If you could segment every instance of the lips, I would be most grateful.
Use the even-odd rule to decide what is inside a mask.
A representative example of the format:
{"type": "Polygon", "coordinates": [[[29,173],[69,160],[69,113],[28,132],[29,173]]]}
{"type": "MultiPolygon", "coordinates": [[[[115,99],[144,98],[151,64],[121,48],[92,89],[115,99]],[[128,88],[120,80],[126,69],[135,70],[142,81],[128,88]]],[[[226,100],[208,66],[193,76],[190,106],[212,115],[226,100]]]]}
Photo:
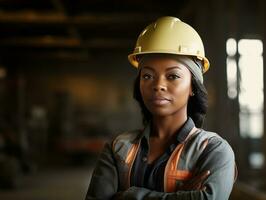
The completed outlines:
{"type": "Polygon", "coordinates": [[[162,96],[155,96],[151,98],[151,100],[152,104],[156,105],[161,106],[168,104],[170,101],[171,100],[167,98],[162,96]]]}

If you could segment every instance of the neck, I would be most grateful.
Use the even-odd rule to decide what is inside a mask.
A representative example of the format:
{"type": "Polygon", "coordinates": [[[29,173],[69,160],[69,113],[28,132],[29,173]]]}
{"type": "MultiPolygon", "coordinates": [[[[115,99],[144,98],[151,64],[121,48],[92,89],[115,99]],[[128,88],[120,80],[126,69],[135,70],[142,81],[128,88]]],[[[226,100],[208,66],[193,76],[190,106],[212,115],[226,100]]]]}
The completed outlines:
{"type": "Polygon", "coordinates": [[[155,116],[153,117],[152,130],[152,135],[153,137],[157,137],[159,139],[168,139],[172,137],[176,134],[176,131],[180,129],[184,124],[187,120],[187,114],[182,114],[184,115],[176,116],[169,116],[165,117],[159,116],[155,116]]]}

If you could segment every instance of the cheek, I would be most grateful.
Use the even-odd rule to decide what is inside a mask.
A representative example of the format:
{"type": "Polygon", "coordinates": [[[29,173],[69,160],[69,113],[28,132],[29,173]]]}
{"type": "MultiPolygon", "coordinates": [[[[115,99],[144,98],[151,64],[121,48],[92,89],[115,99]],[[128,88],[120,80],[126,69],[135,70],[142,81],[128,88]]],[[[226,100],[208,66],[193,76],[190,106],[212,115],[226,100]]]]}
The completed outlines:
{"type": "Polygon", "coordinates": [[[186,83],[178,85],[179,86],[173,86],[172,89],[172,93],[175,94],[175,95],[180,97],[180,95],[185,98],[188,98],[191,90],[191,86],[190,82],[186,82],[186,83]]]}
{"type": "Polygon", "coordinates": [[[147,90],[148,86],[146,82],[145,85],[141,80],[140,82],[140,87],[139,85],[140,89],[140,92],[142,96],[142,98],[145,98],[145,93],[146,95],[148,90],[149,92],[148,88],[147,90]]]}

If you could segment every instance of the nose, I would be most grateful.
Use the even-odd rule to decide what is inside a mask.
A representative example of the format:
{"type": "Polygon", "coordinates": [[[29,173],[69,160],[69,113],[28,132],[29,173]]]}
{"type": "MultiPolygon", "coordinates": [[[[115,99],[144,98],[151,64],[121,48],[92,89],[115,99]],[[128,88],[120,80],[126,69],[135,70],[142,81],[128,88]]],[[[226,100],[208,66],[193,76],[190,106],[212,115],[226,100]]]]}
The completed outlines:
{"type": "Polygon", "coordinates": [[[163,78],[159,78],[155,80],[154,79],[153,90],[156,91],[166,91],[167,90],[166,83],[161,79],[163,78]]]}

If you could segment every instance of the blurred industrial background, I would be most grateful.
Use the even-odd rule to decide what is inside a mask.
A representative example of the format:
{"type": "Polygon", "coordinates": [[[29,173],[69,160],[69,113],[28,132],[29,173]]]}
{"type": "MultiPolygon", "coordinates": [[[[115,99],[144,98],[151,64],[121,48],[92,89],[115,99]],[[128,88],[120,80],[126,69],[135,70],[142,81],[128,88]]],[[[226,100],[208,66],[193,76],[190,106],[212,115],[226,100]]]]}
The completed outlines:
{"type": "Polygon", "coordinates": [[[235,151],[239,174],[231,199],[266,199],[265,161],[266,147],[264,108],[265,74],[264,68],[266,28],[265,0],[201,0],[167,0],[161,1],[139,0],[0,0],[0,200],[22,199],[37,200],[84,199],[97,156],[105,142],[122,131],[141,128],[141,115],[137,104],[132,97],[133,82],[137,72],[127,61],[127,56],[133,49],[138,35],[147,24],[164,15],[176,16],[194,27],[202,37],[211,66],[210,70],[205,76],[205,82],[209,95],[209,109],[205,125],[206,129],[218,132],[222,137],[226,138],[235,151]]]}

